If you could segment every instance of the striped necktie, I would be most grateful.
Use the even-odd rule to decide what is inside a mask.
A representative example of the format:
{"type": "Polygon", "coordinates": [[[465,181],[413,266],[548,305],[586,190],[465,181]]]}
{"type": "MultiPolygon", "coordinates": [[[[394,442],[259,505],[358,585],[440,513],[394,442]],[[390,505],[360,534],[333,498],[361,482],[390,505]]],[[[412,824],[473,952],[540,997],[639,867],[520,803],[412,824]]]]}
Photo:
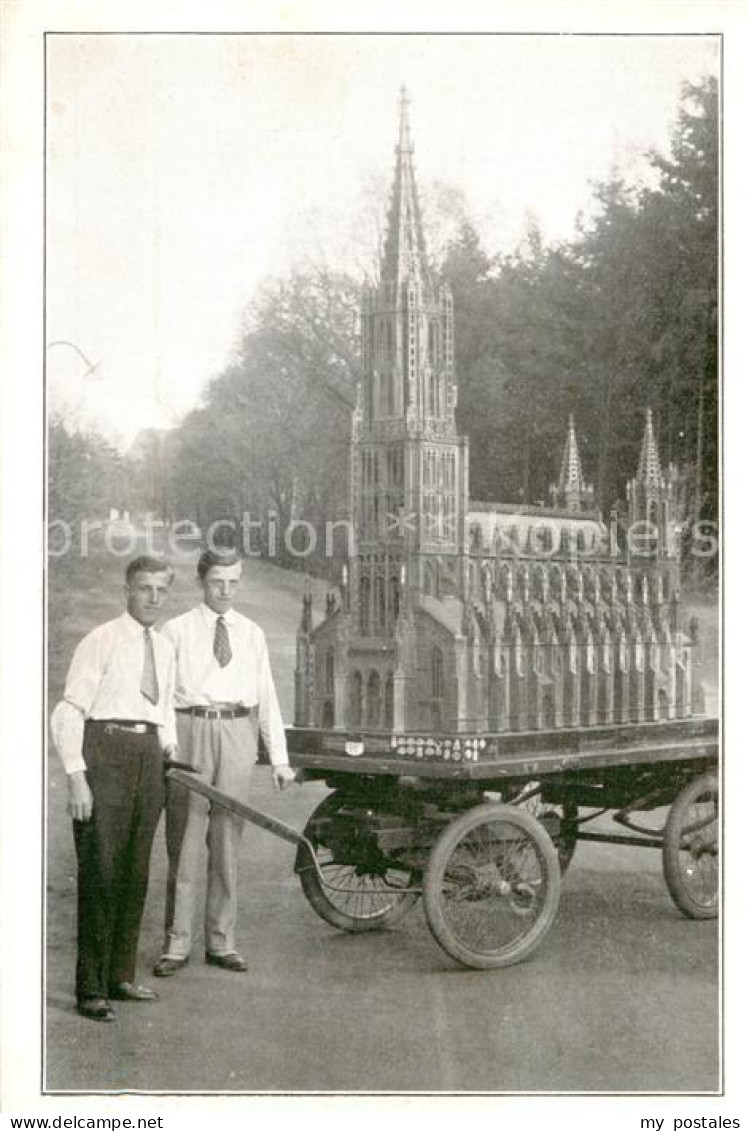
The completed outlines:
{"type": "Polygon", "coordinates": [[[159,689],[152,635],[147,627],[144,631],[144,659],[140,689],[143,696],[155,705],[159,702],[159,689]]]}
{"type": "Polygon", "coordinates": [[[222,668],[228,665],[232,657],[232,653],[227,626],[223,616],[218,616],[216,622],[213,648],[215,657],[222,668]]]}

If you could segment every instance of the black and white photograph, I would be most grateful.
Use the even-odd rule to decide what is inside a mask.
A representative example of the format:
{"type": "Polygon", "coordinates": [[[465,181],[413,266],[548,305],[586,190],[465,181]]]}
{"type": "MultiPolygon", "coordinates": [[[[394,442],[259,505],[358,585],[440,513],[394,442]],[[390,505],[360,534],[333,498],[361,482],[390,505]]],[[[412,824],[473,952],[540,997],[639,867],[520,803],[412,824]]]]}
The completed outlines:
{"type": "Polygon", "coordinates": [[[148,1096],[157,1115],[167,1097],[581,1097],[682,1097],[681,1114],[708,1115],[725,1092],[722,694],[724,38],[715,22],[697,30],[675,18],[669,28],[481,30],[231,29],[44,28],[42,403],[44,614],[39,777],[41,1015],[38,1090],[48,1100],[148,1096]]]}

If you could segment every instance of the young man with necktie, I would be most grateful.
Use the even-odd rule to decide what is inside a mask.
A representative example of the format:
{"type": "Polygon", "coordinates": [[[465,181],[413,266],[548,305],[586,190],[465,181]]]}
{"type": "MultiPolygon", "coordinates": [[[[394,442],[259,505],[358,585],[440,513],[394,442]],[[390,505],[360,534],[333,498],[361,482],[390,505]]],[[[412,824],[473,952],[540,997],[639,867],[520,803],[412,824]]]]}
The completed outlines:
{"type": "Polygon", "coordinates": [[[142,556],[128,563],[125,575],[126,612],[89,633],[77,647],[68,672],[63,699],[55,708],[51,720],[53,739],[68,777],[68,810],[72,818],[78,865],[78,932],[76,982],[77,1010],[85,1018],[105,1022],[116,1019],[110,1001],[152,1002],[158,995],[135,982],[136,957],[153,839],[164,802],[164,759],[177,753],[174,711],[175,658],[172,644],[152,629],[162,611],[173,576],[172,568],[159,559],[142,556]]]}
{"type": "MultiPolygon", "coordinates": [[[[175,646],[177,669],[175,699],[180,758],[221,791],[247,802],[260,731],[269,754],[275,784],[283,789],[296,778],[288,762],[284,728],[272,676],[265,637],[259,626],[232,608],[240,587],[242,564],[235,552],[204,551],[198,562],[198,577],[204,599],[197,607],[165,624],[164,634],[175,646]]],[[[169,783],[166,814],[168,863],[165,951],[153,971],[159,977],[172,976],[187,963],[191,949],[196,886],[203,868],[203,845],[208,845],[208,874],[205,913],[205,961],[211,965],[241,974],[248,966],[236,949],[238,857],[243,827],[242,819],[173,783],[169,783]]]]}

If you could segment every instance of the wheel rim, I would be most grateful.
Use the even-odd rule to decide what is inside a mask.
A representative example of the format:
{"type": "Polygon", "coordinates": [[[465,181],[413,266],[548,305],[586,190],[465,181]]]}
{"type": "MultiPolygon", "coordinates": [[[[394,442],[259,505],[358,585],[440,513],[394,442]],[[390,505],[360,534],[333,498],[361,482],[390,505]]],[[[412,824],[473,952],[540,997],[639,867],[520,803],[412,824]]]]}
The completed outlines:
{"type": "Polygon", "coordinates": [[[678,859],[679,872],[691,898],[699,906],[707,909],[716,907],[718,900],[718,827],[717,796],[713,791],[707,790],[688,805],[680,835],[678,859]]]}
{"type": "Polygon", "coordinates": [[[374,920],[387,915],[410,893],[404,890],[412,886],[412,878],[409,872],[389,868],[382,876],[358,870],[356,866],[336,862],[328,847],[316,846],[317,861],[325,883],[322,890],[328,902],[342,914],[358,920],[374,920]]]}
{"type": "Polygon", "coordinates": [[[499,819],[469,830],[456,844],[444,872],[442,883],[442,911],[447,929],[460,944],[477,955],[490,956],[508,951],[532,929],[544,910],[548,883],[546,863],[536,845],[521,828],[499,819]]]}

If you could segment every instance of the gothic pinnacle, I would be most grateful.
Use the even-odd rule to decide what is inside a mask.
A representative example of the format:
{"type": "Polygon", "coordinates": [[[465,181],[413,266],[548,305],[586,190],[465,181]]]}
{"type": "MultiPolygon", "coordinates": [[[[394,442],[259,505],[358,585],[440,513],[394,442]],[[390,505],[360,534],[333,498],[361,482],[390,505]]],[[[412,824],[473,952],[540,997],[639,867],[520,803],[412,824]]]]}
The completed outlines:
{"type": "Polygon", "coordinates": [[[381,279],[400,286],[408,277],[420,277],[422,285],[428,283],[430,278],[413,164],[413,144],[411,138],[408,110],[410,103],[405,86],[401,86],[398,103],[398,135],[395,149],[396,157],[395,169],[381,271],[381,279]]]}
{"type": "Polygon", "coordinates": [[[576,436],[573,416],[571,413],[569,417],[567,435],[563,457],[559,483],[560,492],[583,491],[584,487],[582,468],[576,436]]]}
{"type": "Polygon", "coordinates": [[[652,409],[647,409],[646,423],[637,471],[637,479],[649,485],[660,486],[663,480],[659,455],[654,433],[652,414],[652,409]]]}

